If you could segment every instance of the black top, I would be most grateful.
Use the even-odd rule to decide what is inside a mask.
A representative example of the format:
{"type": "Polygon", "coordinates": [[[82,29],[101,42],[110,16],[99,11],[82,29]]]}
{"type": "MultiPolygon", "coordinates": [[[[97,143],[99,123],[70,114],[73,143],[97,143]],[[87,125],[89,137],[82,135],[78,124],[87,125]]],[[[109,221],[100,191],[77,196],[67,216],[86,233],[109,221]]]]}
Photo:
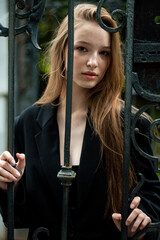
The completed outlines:
{"type": "Polygon", "coordinates": [[[74,180],[73,178],[72,184],[70,188],[69,201],[69,205],[70,209],[74,209],[77,208],[77,184],[78,172],[79,166],[72,166],[72,170],[76,173],[76,176],[74,180]]]}

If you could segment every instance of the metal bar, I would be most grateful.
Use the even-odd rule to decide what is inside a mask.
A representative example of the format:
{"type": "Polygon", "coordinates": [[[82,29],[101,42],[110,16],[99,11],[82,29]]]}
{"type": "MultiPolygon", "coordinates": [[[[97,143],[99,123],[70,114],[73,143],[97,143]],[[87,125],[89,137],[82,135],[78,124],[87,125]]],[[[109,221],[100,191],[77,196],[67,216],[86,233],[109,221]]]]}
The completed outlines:
{"type": "Polygon", "coordinates": [[[75,177],[75,173],[72,170],[72,168],[70,162],[70,144],[71,128],[71,124],[72,102],[72,93],[73,71],[73,63],[74,45],[73,47],[74,41],[74,1],[72,0],[68,0],[68,59],[67,74],[67,78],[66,99],[66,106],[65,125],[65,129],[64,150],[64,165],[61,170],[57,175],[60,180],[61,180],[61,184],[63,185],[63,198],[62,219],[61,240],[67,240],[67,234],[68,216],[69,194],[69,187],[71,186],[73,178],[75,177]]]}
{"type": "Polygon", "coordinates": [[[72,166],[68,167],[62,166],[62,169],[58,172],[57,176],[61,182],[61,184],[63,187],[63,194],[62,217],[62,223],[61,234],[61,238],[62,240],[66,240],[67,238],[67,228],[68,216],[68,212],[69,194],[69,187],[71,186],[72,182],[76,175],[74,171],[72,171],[72,166]]]}
{"type": "Polygon", "coordinates": [[[62,209],[63,213],[62,224],[62,232],[61,234],[62,240],[67,240],[67,230],[68,214],[68,210],[69,194],[69,186],[63,186],[63,204],[62,209]]]}
{"type": "MultiPolygon", "coordinates": [[[[8,68],[8,149],[10,153],[14,156],[14,66],[15,46],[15,0],[10,0],[9,3],[9,29],[8,50],[9,57],[8,68]]],[[[13,240],[14,238],[14,183],[13,182],[8,184],[7,196],[8,200],[8,240],[13,240]]]]}
{"type": "Polygon", "coordinates": [[[121,227],[122,231],[121,236],[121,240],[127,240],[127,228],[125,224],[126,219],[127,219],[129,207],[128,204],[129,182],[129,168],[130,160],[129,162],[130,156],[130,141],[127,140],[130,139],[131,133],[131,121],[130,117],[131,109],[132,85],[132,73],[133,61],[132,63],[133,55],[133,32],[134,18],[133,20],[134,12],[134,1],[132,0],[128,0],[127,7],[127,19],[126,40],[126,49],[125,64],[126,62],[125,69],[125,79],[126,77],[125,84],[125,103],[124,124],[124,144],[123,161],[123,165],[122,176],[123,174],[122,183],[122,222],[121,227]]]}
{"type": "Polygon", "coordinates": [[[72,88],[73,70],[73,50],[74,32],[74,1],[72,0],[68,0],[68,57],[67,76],[67,80],[66,99],[66,109],[65,128],[65,133],[64,152],[64,164],[65,166],[69,166],[70,164],[70,143],[71,125],[71,121],[72,103],[72,88]]]}

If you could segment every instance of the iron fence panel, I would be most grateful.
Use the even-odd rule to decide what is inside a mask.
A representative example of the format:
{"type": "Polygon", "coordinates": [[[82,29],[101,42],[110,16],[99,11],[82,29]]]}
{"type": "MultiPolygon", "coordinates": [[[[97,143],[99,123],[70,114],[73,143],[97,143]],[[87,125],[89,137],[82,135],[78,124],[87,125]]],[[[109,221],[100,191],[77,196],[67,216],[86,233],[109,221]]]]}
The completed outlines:
{"type": "MultiPolygon", "coordinates": [[[[125,50],[125,100],[124,123],[124,150],[123,154],[124,158],[123,162],[122,195],[122,226],[121,240],[127,240],[127,228],[125,224],[128,215],[130,202],[139,191],[144,182],[143,174],[139,173],[140,180],[129,197],[129,176],[130,156],[131,148],[129,139],[131,139],[137,151],[141,155],[149,159],[154,162],[155,172],[160,172],[158,165],[158,157],[147,155],[138,145],[135,138],[136,127],[136,122],[140,115],[150,108],[155,106],[159,107],[160,97],[160,33],[160,25],[158,21],[159,17],[160,7],[158,0],[154,0],[154,8],[152,8],[153,4],[151,1],[128,0],[126,6],[126,12],[119,9],[113,11],[112,14],[113,19],[119,22],[118,27],[114,29],[107,26],[102,22],[100,15],[100,10],[105,1],[99,0],[97,8],[97,20],[101,27],[112,34],[126,27],[125,50]],[[140,97],[148,101],[146,105],[140,108],[137,112],[132,122],[131,121],[132,93],[133,88],[140,97]],[[148,16],[149,8],[153,9],[148,16]],[[119,14],[120,17],[117,19],[115,14],[119,14]],[[138,14],[143,10],[143,14],[138,14]]],[[[8,105],[8,113],[9,117],[8,124],[8,149],[14,156],[14,85],[15,35],[26,32],[30,35],[33,45],[38,49],[40,49],[37,39],[38,31],[38,25],[45,6],[45,0],[33,0],[33,6],[31,10],[25,13],[21,14],[15,10],[16,7],[21,10],[25,8],[25,1],[21,0],[9,0],[9,29],[0,25],[0,36],[9,37],[8,45],[9,53],[9,67],[8,90],[9,94],[8,105]],[[20,28],[16,28],[15,23],[15,18],[20,19],[27,19],[28,23],[20,28]]],[[[74,6],[75,2],[72,0],[68,0],[68,13],[69,17],[68,26],[68,59],[66,103],[65,135],[64,158],[64,165],[61,170],[57,175],[60,180],[63,187],[63,205],[62,240],[67,240],[67,221],[68,211],[69,189],[73,180],[76,176],[72,168],[70,161],[70,136],[71,122],[72,100],[73,57],[74,27],[74,6]]],[[[14,240],[14,183],[8,183],[8,240],[14,240]]],[[[141,234],[145,232],[156,231],[160,231],[160,222],[156,223],[150,223],[146,228],[135,235],[131,240],[135,240],[141,234]]],[[[151,125],[150,134],[155,141],[160,142],[160,138],[155,135],[154,129],[160,125],[160,119],[155,119],[151,125]]],[[[37,240],[40,233],[44,232],[49,235],[48,229],[41,227],[34,232],[33,239],[37,240]]]]}

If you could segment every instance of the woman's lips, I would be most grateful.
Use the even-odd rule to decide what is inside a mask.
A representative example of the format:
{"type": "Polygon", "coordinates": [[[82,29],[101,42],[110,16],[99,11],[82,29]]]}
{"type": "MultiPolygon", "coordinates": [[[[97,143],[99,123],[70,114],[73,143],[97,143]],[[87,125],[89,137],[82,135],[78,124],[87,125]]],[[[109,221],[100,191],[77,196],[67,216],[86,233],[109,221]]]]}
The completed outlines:
{"type": "Polygon", "coordinates": [[[98,75],[94,72],[88,71],[83,73],[82,74],[88,79],[95,79],[97,76],[98,75]]]}

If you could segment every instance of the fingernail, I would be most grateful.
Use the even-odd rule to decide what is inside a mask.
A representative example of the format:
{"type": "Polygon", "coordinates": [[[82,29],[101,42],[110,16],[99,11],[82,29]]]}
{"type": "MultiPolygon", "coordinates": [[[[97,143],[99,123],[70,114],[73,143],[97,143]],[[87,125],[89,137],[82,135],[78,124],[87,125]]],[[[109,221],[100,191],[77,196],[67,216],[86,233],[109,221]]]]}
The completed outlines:
{"type": "Polygon", "coordinates": [[[15,165],[15,161],[16,160],[12,159],[12,164],[15,165]]]}
{"type": "Polygon", "coordinates": [[[130,207],[133,208],[136,206],[132,203],[130,207]]]}
{"type": "Polygon", "coordinates": [[[16,172],[17,177],[20,177],[21,175],[17,169],[17,174],[16,172]]]}
{"type": "Polygon", "coordinates": [[[13,181],[17,181],[17,178],[13,176],[13,181]]]}

